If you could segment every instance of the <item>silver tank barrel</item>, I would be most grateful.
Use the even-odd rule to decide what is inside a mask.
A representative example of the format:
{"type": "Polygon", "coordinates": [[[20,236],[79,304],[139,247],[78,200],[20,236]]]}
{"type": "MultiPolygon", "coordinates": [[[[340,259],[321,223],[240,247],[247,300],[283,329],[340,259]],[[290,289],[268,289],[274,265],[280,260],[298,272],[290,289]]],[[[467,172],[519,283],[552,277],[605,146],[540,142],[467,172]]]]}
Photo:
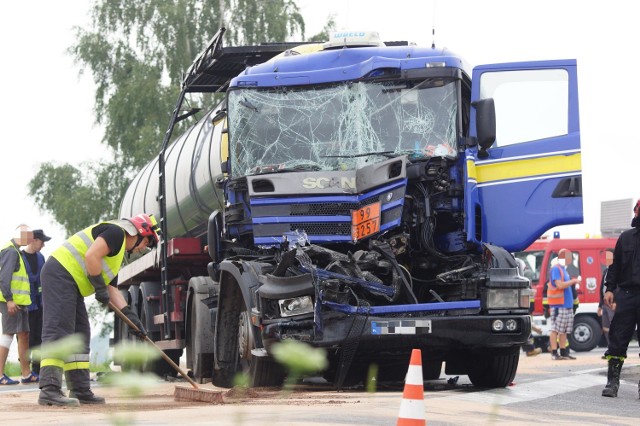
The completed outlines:
{"type": "MultiPolygon", "coordinates": [[[[215,180],[222,175],[221,166],[221,146],[222,130],[224,122],[214,126],[212,122],[214,112],[218,110],[217,106],[181,135],[168,147],[165,155],[167,231],[167,239],[178,237],[199,237],[206,234],[208,217],[213,210],[222,209],[224,199],[222,190],[215,188],[215,180]]],[[[154,214],[159,220],[160,208],[158,199],[159,183],[158,158],[157,157],[142,169],[132,181],[125,194],[120,207],[120,218],[129,217],[141,213],[154,214]]]]}

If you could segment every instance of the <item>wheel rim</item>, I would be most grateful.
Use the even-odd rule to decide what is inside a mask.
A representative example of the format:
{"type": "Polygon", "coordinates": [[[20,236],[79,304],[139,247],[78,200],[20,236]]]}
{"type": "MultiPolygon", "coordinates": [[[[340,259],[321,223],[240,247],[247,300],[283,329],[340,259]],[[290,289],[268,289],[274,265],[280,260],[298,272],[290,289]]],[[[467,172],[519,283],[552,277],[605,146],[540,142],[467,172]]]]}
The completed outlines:
{"type": "Polygon", "coordinates": [[[579,325],[574,329],[573,336],[576,342],[585,343],[591,340],[593,334],[591,328],[585,325],[579,325]]]}
{"type": "Polygon", "coordinates": [[[248,362],[251,357],[252,342],[252,338],[249,320],[247,311],[242,311],[239,316],[238,339],[238,355],[241,362],[248,362]]]}

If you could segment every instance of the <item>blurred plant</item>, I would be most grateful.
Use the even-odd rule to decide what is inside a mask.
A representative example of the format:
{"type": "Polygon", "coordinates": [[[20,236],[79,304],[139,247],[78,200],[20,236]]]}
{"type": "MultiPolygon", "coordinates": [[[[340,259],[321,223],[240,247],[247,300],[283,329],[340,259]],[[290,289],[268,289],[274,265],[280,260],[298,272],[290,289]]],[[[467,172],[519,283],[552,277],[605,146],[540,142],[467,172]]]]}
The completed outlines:
{"type": "Polygon", "coordinates": [[[4,372],[8,377],[19,376],[21,373],[21,368],[19,363],[13,362],[11,362],[7,361],[4,368],[4,372]]]}
{"type": "Polygon", "coordinates": [[[239,388],[247,389],[250,385],[250,377],[247,373],[243,372],[239,372],[241,373],[236,374],[233,379],[233,386],[239,388]]]}
{"type": "MultiPolygon", "coordinates": [[[[144,392],[158,385],[158,377],[152,373],[140,373],[144,365],[151,362],[160,357],[158,351],[146,344],[142,344],[131,341],[124,341],[114,346],[114,362],[132,367],[121,373],[108,374],[101,380],[105,385],[114,387],[120,389],[128,399],[140,398],[144,392]]],[[[116,425],[127,425],[136,423],[134,419],[129,415],[125,414],[120,415],[114,414],[111,421],[116,425]]]]}
{"type": "Polygon", "coordinates": [[[328,364],[327,356],[325,350],[321,348],[314,348],[307,344],[292,340],[286,340],[280,343],[274,344],[271,350],[275,359],[287,369],[288,373],[285,385],[285,389],[289,389],[303,376],[319,372],[327,368],[328,364]]]}
{"type": "Polygon", "coordinates": [[[373,363],[369,366],[367,378],[366,387],[367,392],[371,393],[375,393],[377,389],[378,364],[373,363]]]}
{"type": "Polygon", "coordinates": [[[49,358],[64,360],[71,355],[75,354],[82,353],[85,348],[83,335],[77,333],[49,343],[46,343],[41,346],[32,348],[32,355],[34,359],[40,359],[45,356],[49,358]]]}
{"type": "Polygon", "coordinates": [[[114,363],[121,365],[126,365],[128,370],[135,370],[140,371],[144,369],[144,366],[149,364],[160,357],[160,355],[156,349],[149,345],[131,340],[125,340],[114,346],[114,363]]]}

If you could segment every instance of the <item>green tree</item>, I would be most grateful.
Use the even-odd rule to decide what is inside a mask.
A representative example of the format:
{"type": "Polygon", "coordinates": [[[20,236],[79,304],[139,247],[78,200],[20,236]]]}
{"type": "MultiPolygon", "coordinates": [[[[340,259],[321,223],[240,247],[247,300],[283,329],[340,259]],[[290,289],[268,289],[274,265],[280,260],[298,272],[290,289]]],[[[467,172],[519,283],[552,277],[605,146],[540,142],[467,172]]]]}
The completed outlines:
{"type": "MultiPolygon", "coordinates": [[[[121,199],[130,181],[141,167],[158,154],[180,87],[182,74],[219,28],[229,22],[225,41],[229,46],[296,39],[304,40],[304,21],[294,0],[96,0],[92,7],[90,28],[76,28],[76,43],[68,50],[81,68],[90,72],[96,85],[94,113],[97,123],[106,130],[102,140],[112,157],[97,164],[86,163],[79,165],[44,163],[29,184],[29,194],[41,210],[50,213],[70,234],[97,221],[117,217],[121,199]]],[[[179,127],[173,134],[181,134],[179,127]]]]}

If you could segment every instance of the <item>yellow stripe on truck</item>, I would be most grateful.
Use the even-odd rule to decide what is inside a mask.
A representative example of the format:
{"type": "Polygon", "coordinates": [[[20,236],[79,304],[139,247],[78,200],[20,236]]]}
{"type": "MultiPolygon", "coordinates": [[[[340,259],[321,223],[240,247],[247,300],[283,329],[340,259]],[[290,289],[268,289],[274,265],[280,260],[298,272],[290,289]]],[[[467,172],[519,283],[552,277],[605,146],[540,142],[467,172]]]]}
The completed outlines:
{"type": "Polygon", "coordinates": [[[571,155],[560,155],[545,157],[506,161],[501,163],[479,164],[475,163],[475,172],[477,183],[484,183],[498,181],[534,177],[562,173],[577,172],[581,172],[581,153],[576,153],[571,155]]]}

